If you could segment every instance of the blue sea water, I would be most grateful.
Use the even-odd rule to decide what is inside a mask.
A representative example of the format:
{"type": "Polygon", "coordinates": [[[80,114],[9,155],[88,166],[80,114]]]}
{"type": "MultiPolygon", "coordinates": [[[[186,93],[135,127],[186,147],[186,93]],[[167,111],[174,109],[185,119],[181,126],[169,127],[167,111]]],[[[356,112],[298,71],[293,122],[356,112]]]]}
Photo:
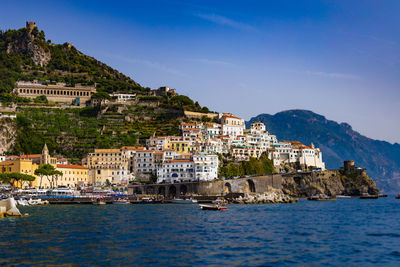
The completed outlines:
{"type": "Polygon", "coordinates": [[[26,207],[21,210],[32,215],[25,218],[0,218],[0,265],[66,265],[87,266],[91,265],[146,266],[223,266],[320,266],[368,266],[372,265],[387,266],[400,266],[400,201],[390,196],[376,200],[343,199],[332,202],[317,202],[301,200],[296,204],[229,205],[227,211],[201,211],[197,205],[164,205],[160,204],[144,205],[107,205],[99,206],[89,205],[26,207]]]}

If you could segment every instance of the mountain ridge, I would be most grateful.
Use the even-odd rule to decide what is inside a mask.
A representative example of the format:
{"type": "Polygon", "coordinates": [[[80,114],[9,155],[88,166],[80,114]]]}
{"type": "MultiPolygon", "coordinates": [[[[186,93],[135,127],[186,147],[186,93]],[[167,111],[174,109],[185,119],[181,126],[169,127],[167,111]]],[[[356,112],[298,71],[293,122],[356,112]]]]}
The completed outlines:
{"type": "Polygon", "coordinates": [[[253,121],[261,121],[266,124],[267,129],[273,134],[277,135],[279,140],[297,140],[307,144],[312,142],[323,151],[323,159],[326,163],[328,168],[339,168],[342,164],[344,160],[355,160],[357,165],[368,170],[368,171],[376,180],[379,185],[387,191],[397,190],[400,189],[400,145],[397,143],[392,144],[386,141],[372,139],[365,136],[354,130],[350,124],[344,122],[340,123],[328,119],[324,116],[308,110],[296,109],[279,112],[273,115],[267,114],[259,114],[245,123],[248,127],[253,121]]]}

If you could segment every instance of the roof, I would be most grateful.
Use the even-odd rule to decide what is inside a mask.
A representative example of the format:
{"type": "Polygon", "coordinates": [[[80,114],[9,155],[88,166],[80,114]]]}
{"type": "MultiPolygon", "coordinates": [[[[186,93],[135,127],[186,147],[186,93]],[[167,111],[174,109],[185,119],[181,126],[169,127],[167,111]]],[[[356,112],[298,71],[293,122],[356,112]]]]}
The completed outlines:
{"type": "Polygon", "coordinates": [[[231,118],[237,119],[241,119],[241,118],[231,115],[233,114],[224,113],[222,117],[231,118]]]}
{"type": "Polygon", "coordinates": [[[194,126],[197,124],[193,123],[186,123],[182,122],[181,124],[182,126],[185,125],[190,126],[194,126]]]}
{"type": "Polygon", "coordinates": [[[57,159],[57,161],[62,162],[69,161],[65,158],[60,158],[62,159],[57,159]]]}
{"type": "Polygon", "coordinates": [[[79,169],[89,169],[85,167],[84,166],[76,165],[71,165],[57,164],[57,168],[64,168],[79,169]]]}
{"type": "Polygon", "coordinates": [[[0,166],[9,165],[14,163],[14,161],[12,160],[6,160],[8,161],[4,161],[0,162],[0,166]]]}
{"type": "Polygon", "coordinates": [[[146,148],[142,147],[127,146],[123,146],[122,148],[121,146],[121,150],[143,150],[146,148]]]}
{"type": "Polygon", "coordinates": [[[178,159],[174,159],[176,160],[171,160],[168,162],[194,162],[192,160],[184,159],[180,160],[178,159]]]}
{"type": "Polygon", "coordinates": [[[39,154],[31,154],[33,155],[28,155],[14,156],[12,157],[19,158],[29,158],[27,159],[32,158],[39,158],[43,155],[39,154]]]}

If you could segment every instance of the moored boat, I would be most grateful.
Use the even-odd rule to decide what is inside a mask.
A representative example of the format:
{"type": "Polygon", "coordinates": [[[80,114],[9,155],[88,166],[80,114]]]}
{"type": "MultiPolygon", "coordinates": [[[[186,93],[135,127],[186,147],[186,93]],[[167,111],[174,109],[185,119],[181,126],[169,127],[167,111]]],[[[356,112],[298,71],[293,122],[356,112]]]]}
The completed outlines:
{"type": "Polygon", "coordinates": [[[93,201],[94,206],[95,205],[105,205],[106,203],[106,201],[102,199],[99,198],[93,201]]]}
{"type": "Polygon", "coordinates": [[[400,194],[399,194],[394,198],[399,199],[400,199],[400,194]]]}
{"type": "Polygon", "coordinates": [[[199,202],[195,199],[189,198],[191,199],[172,199],[172,201],[171,202],[175,204],[196,204],[199,202]]]}
{"type": "Polygon", "coordinates": [[[379,197],[379,195],[372,195],[365,193],[361,195],[360,198],[361,199],[378,199],[379,197]]]}
{"type": "Polygon", "coordinates": [[[200,208],[203,210],[227,210],[227,208],[223,206],[215,205],[200,205],[200,208]]]}
{"type": "Polygon", "coordinates": [[[336,198],[339,199],[347,199],[351,198],[351,196],[343,195],[337,195],[336,198]]]}
{"type": "Polygon", "coordinates": [[[127,199],[119,199],[114,201],[113,200],[113,204],[120,204],[118,205],[123,204],[130,204],[130,201],[127,199]]]}
{"type": "Polygon", "coordinates": [[[308,197],[307,199],[313,201],[336,201],[336,197],[324,195],[325,194],[319,194],[321,195],[316,195],[308,197]]]}

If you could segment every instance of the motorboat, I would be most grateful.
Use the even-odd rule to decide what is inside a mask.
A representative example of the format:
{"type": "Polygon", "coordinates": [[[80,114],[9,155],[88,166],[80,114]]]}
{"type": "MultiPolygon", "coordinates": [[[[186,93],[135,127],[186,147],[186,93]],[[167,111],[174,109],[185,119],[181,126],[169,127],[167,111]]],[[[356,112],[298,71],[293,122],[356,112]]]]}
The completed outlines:
{"type": "Polygon", "coordinates": [[[336,195],[336,198],[339,199],[350,199],[351,197],[352,196],[342,195],[336,195]]]}
{"type": "Polygon", "coordinates": [[[307,199],[313,201],[336,201],[336,197],[324,195],[325,194],[319,194],[321,195],[316,195],[308,197],[307,199]]]}
{"type": "Polygon", "coordinates": [[[123,204],[130,204],[130,201],[127,199],[119,199],[115,201],[113,201],[113,204],[120,204],[118,205],[123,204]]]}
{"type": "Polygon", "coordinates": [[[379,197],[379,195],[371,195],[367,193],[365,193],[361,195],[360,198],[361,199],[378,199],[379,197]]]}
{"type": "Polygon", "coordinates": [[[202,210],[226,210],[228,209],[224,206],[216,205],[204,205],[201,204],[199,205],[202,210]]]}
{"type": "Polygon", "coordinates": [[[399,194],[394,198],[399,199],[400,199],[400,194],[399,194]]]}
{"type": "Polygon", "coordinates": [[[195,199],[189,198],[191,199],[172,199],[171,203],[172,202],[174,204],[196,204],[199,202],[195,199]]]}
{"type": "Polygon", "coordinates": [[[102,199],[99,198],[93,201],[94,206],[95,205],[105,205],[106,203],[106,201],[102,199]]]}

